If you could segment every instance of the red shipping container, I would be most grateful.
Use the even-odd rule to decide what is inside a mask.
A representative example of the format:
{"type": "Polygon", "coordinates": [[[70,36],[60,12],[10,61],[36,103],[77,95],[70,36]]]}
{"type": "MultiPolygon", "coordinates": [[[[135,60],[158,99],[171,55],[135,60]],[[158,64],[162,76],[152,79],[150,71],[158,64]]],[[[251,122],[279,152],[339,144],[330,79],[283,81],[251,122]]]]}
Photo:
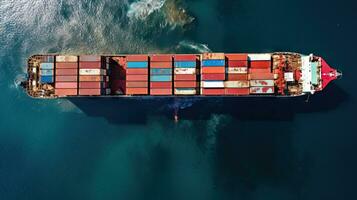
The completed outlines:
{"type": "Polygon", "coordinates": [[[78,63],[76,62],[59,62],[58,64],[57,62],[55,68],[58,69],[71,69],[76,68],[74,69],[78,68],[78,63]]]}
{"type": "Polygon", "coordinates": [[[229,81],[244,80],[248,80],[248,74],[227,74],[227,80],[229,81]]]}
{"type": "Polygon", "coordinates": [[[150,95],[172,95],[172,89],[150,89],[150,95]]]}
{"type": "Polygon", "coordinates": [[[229,60],[228,62],[228,66],[231,67],[247,67],[248,65],[248,61],[235,61],[229,60]]]}
{"type": "Polygon", "coordinates": [[[145,88],[126,88],[126,94],[131,95],[143,95],[148,94],[148,89],[147,87],[145,88]]]}
{"type": "Polygon", "coordinates": [[[269,68],[262,69],[258,68],[250,68],[249,71],[249,73],[253,74],[254,72],[254,74],[257,73],[271,73],[271,69],[269,68]]]}
{"type": "Polygon", "coordinates": [[[224,95],[225,93],[225,89],[221,88],[223,89],[219,89],[205,88],[201,88],[202,95],[224,95]]]}
{"type": "Polygon", "coordinates": [[[201,73],[204,74],[204,73],[209,74],[214,74],[225,73],[225,67],[202,67],[201,69],[201,73]]]}
{"type": "Polygon", "coordinates": [[[126,78],[127,81],[148,81],[148,75],[127,75],[126,78]]]}
{"type": "Polygon", "coordinates": [[[77,75],[78,73],[78,69],[56,69],[56,76],[58,75],[62,76],[60,75],[77,75]]]}
{"type": "Polygon", "coordinates": [[[126,58],[127,61],[148,61],[148,55],[127,55],[126,58]]]}
{"type": "Polygon", "coordinates": [[[225,54],[225,55],[228,59],[229,60],[241,60],[245,61],[243,60],[248,60],[248,54],[225,54]]]}
{"type": "Polygon", "coordinates": [[[174,82],[174,87],[177,88],[193,88],[197,87],[197,82],[195,81],[178,81],[174,82]]]}
{"type": "Polygon", "coordinates": [[[103,83],[101,82],[79,82],[79,88],[92,89],[97,89],[102,88],[103,83]]]}
{"type": "Polygon", "coordinates": [[[101,66],[101,62],[80,62],[79,64],[79,68],[82,69],[98,69],[102,68],[101,66]]]}
{"type": "Polygon", "coordinates": [[[151,62],[150,64],[150,68],[172,68],[173,66],[172,62],[151,62]]]}
{"type": "Polygon", "coordinates": [[[151,62],[171,62],[172,60],[172,55],[151,55],[150,58],[151,62]]]}
{"type": "Polygon", "coordinates": [[[250,79],[253,80],[274,80],[274,74],[272,73],[257,73],[255,74],[250,74],[250,79]]]}
{"type": "Polygon", "coordinates": [[[126,87],[131,88],[147,88],[148,86],[148,82],[138,81],[127,81],[126,83],[126,87]]]}
{"type": "Polygon", "coordinates": [[[56,82],[55,84],[55,88],[64,89],[73,89],[78,87],[78,83],[76,82],[56,82]]]}
{"type": "Polygon", "coordinates": [[[77,89],[55,89],[55,95],[60,96],[58,97],[71,96],[76,96],[77,94],[77,89]]]}
{"type": "Polygon", "coordinates": [[[177,61],[196,61],[197,57],[196,55],[192,54],[176,54],[178,55],[174,55],[174,60],[177,61]]]}
{"type": "Polygon", "coordinates": [[[76,82],[78,80],[77,76],[56,76],[55,78],[56,82],[76,82]]]}
{"type": "Polygon", "coordinates": [[[250,67],[253,68],[271,68],[271,61],[251,61],[250,63],[250,67]]]}
{"type": "Polygon", "coordinates": [[[202,74],[201,77],[202,80],[225,80],[225,73],[221,73],[223,74],[202,74]]]}
{"type": "Polygon", "coordinates": [[[172,88],[172,82],[151,82],[150,85],[151,88],[172,88]]]}
{"type": "Polygon", "coordinates": [[[79,89],[79,95],[84,95],[93,96],[97,96],[101,95],[101,89],[79,89]]]}
{"type": "Polygon", "coordinates": [[[225,95],[249,95],[250,93],[250,89],[248,88],[225,88],[225,95]]]}
{"type": "Polygon", "coordinates": [[[196,75],[194,74],[177,74],[179,75],[174,75],[174,80],[177,81],[195,81],[196,79],[196,75]]]}
{"type": "Polygon", "coordinates": [[[138,68],[139,69],[134,68],[136,69],[132,68],[134,69],[130,68],[129,70],[129,67],[126,71],[127,74],[138,75],[148,75],[148,69],[144,69],[138,68]]]}

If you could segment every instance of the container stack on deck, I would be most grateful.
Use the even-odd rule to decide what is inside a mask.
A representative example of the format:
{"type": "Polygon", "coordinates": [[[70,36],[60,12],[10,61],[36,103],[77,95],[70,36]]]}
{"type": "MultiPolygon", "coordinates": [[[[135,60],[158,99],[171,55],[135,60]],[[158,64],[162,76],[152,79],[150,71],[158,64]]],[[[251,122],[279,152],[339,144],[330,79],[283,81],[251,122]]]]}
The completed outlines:
{"type": "Polygon", "coordinates": [[[250,74],[250,94],[274,94],[274,75],[272,72],[272,68],[271,55],[269,54],[249,54],[250,68],[249,70],[250,74]]]}
{"type": "Polygon", "coordinates": [[[76,56],[56,56],[55,85],[55,95],[60,96],[74,96],[78,94],[78,57],[76,56]]]}
{"type": "Polygon", "coordinates": [[[177,95],[196,95],[198,86],[197,79],[198,70],[197,69],[197,56],[195,55],[175,55],[174,58],[174,94],[177,95]]]}
{"type": "Polygon", "coordinates": [[[224,53],[205,53],[202,55],[201,70],[201,95],[224,95],[225,93],[224,85],[225,75],[225,57],[224,53]]]}
{"type": "Polygon", "coordinates": [[[150,65],[150,95],[172,95],[172,73],[173,69],[172,64],[172,55],[153,55],[151,56],[150,65]]]}
{"type": "Polygon", "coordinates": [[[79,57],[79,95],[92,96],[98,96],[104,94],[106,94],[107,82],[107,76],[106,78],[107,73],[106,69],[104,69],[101,58],[101,56],[85,55],[79,57]]]}
{"type": "Polygon", "coordinates": [[[130,95],[148,95],[148,70],[149,66],[148,61],[148,55],[131,55],[126,57],[126,62],[127,60],[126,67],[126,85],[125,94],[130,95]]]}
{"type": "Polygon", "coordinates": [[[40,67],[40,77],[39,82],[45,84],[50,84],[54,82],[54,56],[43,56],[41,60],[40,67]]]}
{"type": "Polygon", "coordinates": [[[226,54],[227,62],[227,66],[226,70],[227,74],[227,78],[225,82],[225,95],[233,96],[244,95],[249,95],[249,90],[248,69],[248,55],[246,54],[226,54]]]}

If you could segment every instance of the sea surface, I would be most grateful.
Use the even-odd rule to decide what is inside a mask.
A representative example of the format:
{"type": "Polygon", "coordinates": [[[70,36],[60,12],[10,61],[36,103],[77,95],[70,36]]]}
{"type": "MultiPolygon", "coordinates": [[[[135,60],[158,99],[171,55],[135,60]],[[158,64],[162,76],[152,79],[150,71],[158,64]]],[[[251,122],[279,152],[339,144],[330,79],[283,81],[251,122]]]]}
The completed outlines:
{"type": "Polygon", "coordinates": [[[227,199],[257,200],[298,199],[310,200],[325,199],[356,199],[357,142],[356,65],[357,6],[355,1],[303,0],[272,0],[266,1],[246,0],[33,0],[0,0],[0,200],[121,199],[167,200],[172,199],[216,200],[227,199]],[[329,85],[324,92],[313,96],[306,103],[305,99],[242,99],[220,98],[203,99],[197,98],[175,99],[170,98],[116,99],[102,99],[36,100],[28,97],[18,84],[25,77],[26,60],[30,55],[40,53],[92,54],[107,53],[197,53],[206,51],[223,52],[256,52],[293,51],[307,54],[314,53],[325,58],[331,66],[338,68],[344,73],[343,78],[329,85]],[[174,112],[178,112],[181,120],[176,124],[173,119],[174,112]]]}

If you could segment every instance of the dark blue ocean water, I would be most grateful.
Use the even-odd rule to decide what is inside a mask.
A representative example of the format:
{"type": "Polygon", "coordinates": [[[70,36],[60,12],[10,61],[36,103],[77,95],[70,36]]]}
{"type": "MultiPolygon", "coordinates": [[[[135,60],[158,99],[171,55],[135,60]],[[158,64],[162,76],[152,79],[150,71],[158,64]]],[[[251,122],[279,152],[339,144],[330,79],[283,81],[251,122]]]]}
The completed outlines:
{"type": "Polygon", "coordinates": [[[143,0],[139,1],[123,0],[70,0],[66,1],[0,0],[0,200],[25,199],[201,199],[356,199],[357,140],[356,131],[356,49],[357,5],[352,1],[331,1],[235,0],[143,0]],[[33,100],[27,97],[17,83],[24,75],[27,56],[38,53],[106,53],[201,52],[209,50],[219,52],[253,52],[294,51],[304,53],[314,53],[323,57],[333,66],[344,72],[344,78],[328,86],[323,93],[311,97],[308,104],[302,99],[181,99],[138,99],[134,100],[106,99],[33,100]],[[175,109],[179,109],[181,121],[175,124],[171,118],[175,109]]]}

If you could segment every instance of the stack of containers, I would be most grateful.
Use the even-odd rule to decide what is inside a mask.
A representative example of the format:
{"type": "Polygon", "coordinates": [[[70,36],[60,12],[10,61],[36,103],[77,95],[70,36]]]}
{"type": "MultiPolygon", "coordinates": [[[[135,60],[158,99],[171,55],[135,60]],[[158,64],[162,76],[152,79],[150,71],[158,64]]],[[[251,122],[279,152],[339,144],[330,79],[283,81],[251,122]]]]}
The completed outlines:
{"type": "Polygon", "coordinates": [[[226,54],[227,61],[228,65],[226,71],[227,75],[227,79],[225,82],[225,95],[231,95],[235,96],[240,95],[249,95],[250,91],[249,89],[248,68],[248,55],[246,54],[226,54]]]}
{"type": "Polygon", "coordinates": [[[201,94],[204,95],[224,95],[225,93],[224,85],[225,75],[225,57],[224,53],[205,53],[202,55],[201,70],[201,94]]]}
{"type": "Polygon", "coordinates": [[[173,70],[172,63],[172,55],[153,55],[151,56],[150,65],[150,95],[172,95],[172,74],[173,70]]]}
{"type": "Polygon", "coordinates": [[[147,95],[148,93],[148,56],[146,55],[130,55],[126,57],[127,64],[126,62],[126,86],[125,90],[127,95],[147,95]]]}
{"type": "Polygon", "coordinates": [[[42,83],[46,84],[50,84],[54,82],[54,56],[44,56],[41,58],[40,69],[40,78],[39,82],[42,83]]]}
{"type": "Polygon", "coordinates": [[[83,55],[79,57],[79,95],[98,96],[102,94],[106,94],[107,83],[106,70],[107,69],[103,69],[102,61],[101,60],[101,56],[89,55],[83,55]]]}
{"type": "Polygon", "coordinates": [[[274,92],[274,74],[272,73],[272,69],[271,54],[249,54],[250,67],[249,71],[250,75],[250,94],[273,94],[274,92]]]}
{"type": "Polygon", "coordinates": [[[55,74],[56,72],[55,81],[55,95],[60,96],[70,96],[77,95],[78,93],[78,57],[76,56],[56,56],[56,67],[55,74]]]}
{"type": "Polygon", "coordinates": [[[197,93],[197,89],[198,85],[197,80],[197,68],[196,70],[197,62],[197,56],[192,54],[188,55],[182,55],[184,54],[180,55],[175,55],[174,58],[174,94],[177,95],[196,95],[197,93]]]}

